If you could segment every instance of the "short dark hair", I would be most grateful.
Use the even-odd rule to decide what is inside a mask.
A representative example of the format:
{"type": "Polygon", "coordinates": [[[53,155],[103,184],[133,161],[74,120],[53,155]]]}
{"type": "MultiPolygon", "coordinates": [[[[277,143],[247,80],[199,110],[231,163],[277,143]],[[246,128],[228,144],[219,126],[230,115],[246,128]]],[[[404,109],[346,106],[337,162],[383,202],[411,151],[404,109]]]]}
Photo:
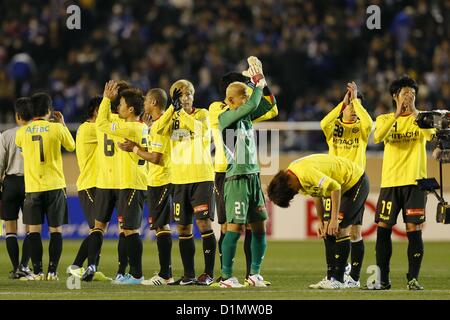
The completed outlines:
{"type": "Polygon", "coordinates": [[[247,84],[250,82],[250,78],[247,77],[238,72],[229,72],[222,76],[221,80],[219,84],[219,92],[223,98],[224,97],[226,96],[226,90],[229,85],[234,82],[242,82],[247,84]]]}
{"type": "Polygon", "coordinates": [[[19,118],[25,121],[31,121],[33,117],[32,114],[32,102],[30,98],[28,97],[21,97],[16,100],[14,108],[15,108],[15,112],[18,114],[19,118]]]}
{"type": "Polygon", "coordinates": [[[127,106],[135,108],[134,109],[134,113],[137,117],[138,116],[143,112],[144,98],[142,94],[142,91],[136,88],[131,88],[125,90],[121,92],[120,97],[125,99],[127,106]]]}
{"type": "Polygon", "coordinates": [[[278,206],[284,208],[290,207],[290,202],[298,192],[289,187],[288,180],[288,174],[285,170],[280,170],[274,177],[270,182],[267,189],[268,195],[270,200],[278,206]]]}
{"type": "Polygon", "coordinates": [[[120,103],[121,93],[125,90],[132,88],[132,87],[127,81],[123,80],[118,80],[120,81],[117,81],[118,90],[118,94],[116,98],[116,99],[111,102],[111,109],[113,113],[117,113],[117,109],[120,103]]]}
{"type": "Polygon", "coordinates": [[[40,93],[36,93],[31,96],[32,108],[32,116],[35,117],[42,117],[46,115],[51,111],[52,111],[52,100],[51,98],[48,94],[43,92],[38,92],[40,93]]]}
{"type": "Polygon", "coordinates": [[[91,98],[88,103],[86,113],[86,118],[89,119],[93,117],[95,112],[96,111],[97,111],[99,107],[102,100],[102,97],[100,96],[96,96],[92,98],[91,98]]]}
{"type": "Polygon", "coordinates": [[[155,99],[158,106],[163,110],[165,110],[167,105],[168,99],[167,93],[163,89],[159,88],[154,88],[150,90],[149,90],[147,94],[147,96],[150,96],[155,99]]]}
{"type": "MultiPolygon", "coordinates": [[[[400,92],[402,88],[407,87],[409,87],[415,89],[415,93],[417,97],[419,89],[417,82],[412,78],[407,75],[404,75],[398,79],[394,80],[391,84],[389,89],[392,97],[400,92]]],[[[396,107],[396,104],[394,99],[393,102],[394,107],[396,107]]]]}

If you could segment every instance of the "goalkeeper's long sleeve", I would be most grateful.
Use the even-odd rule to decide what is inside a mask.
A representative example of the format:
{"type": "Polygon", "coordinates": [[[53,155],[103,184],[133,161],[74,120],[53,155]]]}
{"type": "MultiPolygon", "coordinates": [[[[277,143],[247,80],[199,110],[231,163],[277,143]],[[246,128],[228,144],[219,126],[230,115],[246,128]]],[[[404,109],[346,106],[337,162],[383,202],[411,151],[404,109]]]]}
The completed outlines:
{"type": "MultiPolygon", "coordinates": [[[[258,106],[251,114],[252,121],[259,119],[264,116],[268,114],[276,105],[276,100],[274,96],[270,95],[271,96],[261,98],[260,102],[259,102],[258,106]]],[[[278,109],[275,109],[276,113],[278,113],[278,109]]]]}
{"type": "Polygon", "coordinates": [[[260,102],[262,95],[262,89],[257,87],[256,87],[251,96],[249,100],[243,105],[236,109],[232,110],[228,110],[219,115],[219,127],[221,131],[225,129],[234,123],[248,115],[257,108],[260,102]]]}

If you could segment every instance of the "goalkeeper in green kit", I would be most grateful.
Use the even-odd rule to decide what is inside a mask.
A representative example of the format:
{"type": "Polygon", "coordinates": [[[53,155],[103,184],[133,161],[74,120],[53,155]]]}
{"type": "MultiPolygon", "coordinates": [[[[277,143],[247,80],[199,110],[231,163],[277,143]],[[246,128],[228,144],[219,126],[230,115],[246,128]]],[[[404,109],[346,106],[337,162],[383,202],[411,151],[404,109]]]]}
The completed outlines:
{"type": "Polygon", "coordinates": [[[263,89],[266,85],[260,61],[255,58],[249,59],[250,67],[246,72],[256,86],[250,97],[245,83],[233,82],[227,88],[225,101],[230,109],[219,115],[219,127],[221,131],[228,165],[225,178],[224,193],[227,223],[227,230],[222,245],[222,279],[219,287],[226,288],[242,287],[237,278],[233,276],[232,268],[238,242],[243,225],[250,224],[252,232],[251,250],[252,256],[250,275],[246,281],[253,286],[266,286],[263,278],[260,274],[261,265],[266,249],[266,238],[265,221],[267,217],[267,213],[259,175],[260,169],[258,163],[252,120],[268,112],[276,104],[275,99],[272,94],[270,101],[262,98],[263,89]]]}

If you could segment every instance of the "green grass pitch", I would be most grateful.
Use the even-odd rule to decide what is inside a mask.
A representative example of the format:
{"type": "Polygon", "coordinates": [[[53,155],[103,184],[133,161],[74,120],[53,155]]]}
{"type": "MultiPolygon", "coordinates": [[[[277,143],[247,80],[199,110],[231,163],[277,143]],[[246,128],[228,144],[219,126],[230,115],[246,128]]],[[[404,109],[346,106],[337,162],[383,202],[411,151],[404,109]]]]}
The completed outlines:
{"type": "MultiPolygon", "coordinates": [[[[415,299],[419,300],[432,299],[450,299],[450,243],[436,242],[425,243],[425,254],[422,266],[420,281],[426,290],[419,292],[406,291],[407,254],[406,256],[407,242],[394,242],[391,266],[391,278],[393,286],[390,291],[367,291],[355,289],[337,291],[309,290],[308,285],[321,279],[325,272],[323,245],[321,241],[301,241],[296,242],[280,241],[270,241],[263,266],[263,276],[272,282],[272,286],[265,288],[224,289],[195,286],[179,287],[119,286],[104,282],[81,283],[81,290],[69,290],[66,285],[65,269],[72,262],[81,241],[68,241],[64,241],[64,249],[59,268],[60,282],[27,282],[7,279],[11,268],[4,242],[0,244],[0,299],[108,299],[152,299],[171,300],[198,299],[239,300],[252,299],[265,300],[312,299],[316,300],[325,299],[329,300],[342,299],[415,299]]],[[[107,276],[114,277],[117,264],[116,241],[104,241],[100,268],[107,276]]],[[[143,264],[145,277],[149,279],[158,268],[156,242],[147,240],[144,244],[144,253],[143,264]]],[[[367,267],[375,262],[374,242],[366,242],[366,252],[361,280],[365,282],[369,275],[365,273],[367,267]]],[[[238,246],[238,250],[235,262],[235,275],[242,279],[244,275],[244,258],[241,240],[238,246]]],[[[177,241],[173,242],[173,267],[175,278],[182,274],[182,270],[177,241]]],[[[202,273],[203,259],[201,253],[201,242],[196,241],[196,274],[202,273]]],[[[44,242],[44,265],[46,270],[48,259],[47,252],[48,242],[44,242]]],[[[216,277],[219,273],[219,259],[216,263],[216,277]]]]}

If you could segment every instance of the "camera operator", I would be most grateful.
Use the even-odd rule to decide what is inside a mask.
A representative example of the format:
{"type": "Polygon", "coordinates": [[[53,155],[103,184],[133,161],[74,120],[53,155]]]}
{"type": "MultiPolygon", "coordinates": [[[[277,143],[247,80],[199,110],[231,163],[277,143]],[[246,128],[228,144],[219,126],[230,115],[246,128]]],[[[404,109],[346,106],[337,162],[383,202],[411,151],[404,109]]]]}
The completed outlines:
{"type": "Polygon", "coordinates": [[[441,162],[446,163],[450,162],[450,151],[449,153],[450,147],[450,141],[441,141],[436,147],[433,151],[432,156],[434,160],[439,161],[443,161],[441,162]]]}

